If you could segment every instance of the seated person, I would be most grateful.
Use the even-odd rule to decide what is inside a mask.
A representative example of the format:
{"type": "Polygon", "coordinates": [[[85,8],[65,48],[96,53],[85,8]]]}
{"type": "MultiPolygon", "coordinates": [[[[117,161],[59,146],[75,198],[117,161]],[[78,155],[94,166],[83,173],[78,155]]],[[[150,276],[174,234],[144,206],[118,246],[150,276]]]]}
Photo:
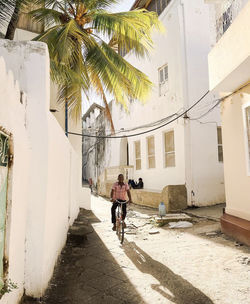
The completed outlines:
{"type": "Polygon", "coordinates": [[[139,178],[139,181],[136,185],[136,189],[143,189],[144,184],[142,178],[139,178]]]}
{"type": "Polygon", "coordinates": [[[135,181],[130,179],[128,182],[128,184],[130,187],[131,188],[135,189],[136,188],[136,184],[135,181]]]}
{"type": "Polygon", "coordinates": [[[129,180],[128,182],[128,186],[129,184],[130,188],[137,189],[143,189],[143,185],[144,186],[142,178],[139,178],[138,184],[137,182],[136,184],[134,180],[129,180]]]}

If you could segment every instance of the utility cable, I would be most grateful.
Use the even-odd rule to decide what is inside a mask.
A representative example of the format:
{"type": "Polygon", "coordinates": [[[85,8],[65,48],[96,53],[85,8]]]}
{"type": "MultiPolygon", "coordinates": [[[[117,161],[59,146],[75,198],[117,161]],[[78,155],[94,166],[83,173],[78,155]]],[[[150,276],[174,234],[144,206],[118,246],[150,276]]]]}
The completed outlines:
{"type": "MultiPolygon", "coordinates": [[[[145,131],[138,133],[129,135],[115,136],[108,135],[104,136],[93,135],[81,134],[73,132],[68,132],[68,134],[75,135],[83,137],[98,138],[104,138],[102,139],[108,138],[113,139],[133,137],[149,133],[161,128],[177,120],[186,114],[204,99],[210,92],[211,91],[207,91],[202,97],[189,108],[182,113],[178,115],[177,114],[173,114],[168,117],[164,118],[166,119],[170,118],[169,117],[177,115],[176,117],[169,121],[168,121],[162,125],[156,127],[150,130],[145,131]]],[[[238,89],[231,93],[221,98],[214,100],[214,102],[216,102],[214,106],[200,116],[196,118],[188,118],[191,120],[197,120],[207,115],[223,101],[228,98],[232,96],[241,90],[250,85],[250,81],[238,89]]],[[[120,131],[116,134],[123,132],[130,132],[126,130],[122,130],[124,131],[120,131]]],[[[139,126],[141,127],[139,127],[133,129],[143,128],[143,126],[139,126]]],[[[165,119],[160,120],[161,121],[165,119]]]]}
{"type": "Polygon", "coordinates": [[[91,135],[81,134],[73,132],[68,132],[68,134],[73,135],[75,135],[83,137],[102,138],[110,138],[114,139],[123,138],[133,137],[149,133],[159,129],[177,120],[186,114],[199,103],[208,95],[209,91],[207,91],[202,97],[189,108],[188,109],[171,120],[160,126],[154,128],[150,130],[145,131],[138,133],[129,135],[117,136],[105,136],[91,135]]]}

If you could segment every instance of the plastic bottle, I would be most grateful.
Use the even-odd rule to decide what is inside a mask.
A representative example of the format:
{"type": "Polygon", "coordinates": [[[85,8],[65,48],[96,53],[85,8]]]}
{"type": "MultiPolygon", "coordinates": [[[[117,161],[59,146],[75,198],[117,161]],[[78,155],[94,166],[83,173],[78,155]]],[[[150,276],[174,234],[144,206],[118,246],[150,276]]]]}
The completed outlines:
{"type": "Polygon", "coordinates": [[[159,205],[159,216],[161,216],[161,217],[166,215],[166,208],[163,202],[162,201],[159,205]]]}

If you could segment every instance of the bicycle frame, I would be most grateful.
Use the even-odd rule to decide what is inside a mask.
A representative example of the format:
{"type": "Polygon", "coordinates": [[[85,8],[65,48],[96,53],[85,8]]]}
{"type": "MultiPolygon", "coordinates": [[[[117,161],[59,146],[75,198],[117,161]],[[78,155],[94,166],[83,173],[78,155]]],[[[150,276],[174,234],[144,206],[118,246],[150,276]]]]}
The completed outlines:
{"type": "Polygon", "coordinates": [[[118,237],[122,244],[124,240],[124,224],[123,213],[122,206],[123,204],[127,204],[128,201],[122,202],[118,202],[120,201],[116,200],[116,203],[118,203],[118,205],[116,213],[116,233],[118,236],[118,237]]]}

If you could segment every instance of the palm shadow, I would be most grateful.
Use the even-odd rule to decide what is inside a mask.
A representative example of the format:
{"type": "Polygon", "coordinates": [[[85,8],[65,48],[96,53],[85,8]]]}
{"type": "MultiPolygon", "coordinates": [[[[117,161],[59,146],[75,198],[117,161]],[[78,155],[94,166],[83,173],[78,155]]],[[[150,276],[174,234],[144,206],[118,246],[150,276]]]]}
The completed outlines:
{"type": "Polygon", "coordinates": [[[167,299],[177,304],[213,304],[213,301],[209,298],[202,292],[191,284],[191,283],[184,279],[179,275],[176,274],[171,270],[163,264],[153,259],[133,242],[126,242],[124,248],[124,252],[128,257],[141,272],[152,275],[155,279],[159,281],[159,284],[152,284],[150,287],[158,292],[167,299]],[[171,295],[164,291],[163,288],[167,288],[172,295],[171,295]]]}

